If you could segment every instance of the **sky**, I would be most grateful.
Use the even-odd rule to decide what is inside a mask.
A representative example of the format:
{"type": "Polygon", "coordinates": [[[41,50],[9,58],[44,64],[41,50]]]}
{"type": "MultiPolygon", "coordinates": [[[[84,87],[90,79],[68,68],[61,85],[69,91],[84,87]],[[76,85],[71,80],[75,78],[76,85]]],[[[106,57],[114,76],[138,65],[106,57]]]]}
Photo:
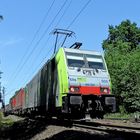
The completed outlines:
{"type": "MultiPolygon", "coordinates": [[[[6,89],[5,98],[6,104],[8,103],[10,98],[14,95],[14,92],[27,84],[33,77],[45,62],[52,56],[55,42],[55,36],[51,33],[55,28],[68,29],[75,32],[74,36],[68,38],[65,44],[66,47],[70,47],[73,43],[77,42],[81,42],[83,44],[81,49],[98,51],[103,52],[102,47],[102,43],[108,36],[108,26],[111,25],[115,26],[120,24],[124,20],[128,19],[132,22],[137,23],[137,26],[140,27],[140,10],[139,8],[140,4],[140,0],[0,0],[0,15],[2,15],[4,19],[0,23],[0,71],[3,72],[1,80],[2,84],[6,89]]],[[[60,37],[58,41],[58,47],[62,41],[63,37],[60,37]]]]}

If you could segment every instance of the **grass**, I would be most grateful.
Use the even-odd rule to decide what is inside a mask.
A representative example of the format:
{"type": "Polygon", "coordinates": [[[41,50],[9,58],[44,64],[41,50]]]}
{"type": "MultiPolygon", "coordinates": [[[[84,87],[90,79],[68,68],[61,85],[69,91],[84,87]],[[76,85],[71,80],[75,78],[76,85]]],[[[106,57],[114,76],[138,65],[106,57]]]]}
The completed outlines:
{"type": "Polygon", "coordinates": [[[111,118],[114,119],[112,118],[116,119],[114,118],[127,119],[134,119],[136,115],[139,116],[140,116],[140,112],[135,112],[137,113],[128,113],[130,114],[126,113],[117,113],[107,114],[103,117],[106,118],[111,118]]]}
{"type": "Polygon", "coordinates": [[[13,125],[14,122],[12,122],[14,121],[8,118],[6,118],[4,117],[2,112],[0,112],[0,128],[9,126],[13,125]]]}
{"type": "Polygon", "coordinates": [[[113,113],[111,114],[107,114],[103,117],[106,118],[120,118],[125,119],[123,118],[128,119],[130,118],[130,114],[126,114],[118,113],[113,113]]]}

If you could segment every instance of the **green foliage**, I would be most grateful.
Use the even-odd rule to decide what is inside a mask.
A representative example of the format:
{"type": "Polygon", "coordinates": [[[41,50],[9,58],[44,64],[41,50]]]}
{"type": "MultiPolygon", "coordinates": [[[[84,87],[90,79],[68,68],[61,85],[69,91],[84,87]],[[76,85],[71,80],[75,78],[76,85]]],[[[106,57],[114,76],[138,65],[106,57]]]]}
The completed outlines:
{"type": "Polygon", "coordinates": [[[113,87],[112,91],[118,98],[118,103],[123,106],[125,107],[126,111],[130,112],[139,111],[140,109],[140,45],[139,47],[140,41],[140,30],[135,23],[131,23],[129,20],[125,20],[127,21],[123,21],[119,26],[112,27],[114,26],[109,26],[109,34],[107,39],[103,41],[103,48],[105,53],[105,57],[109,71],[110,74],[113,87]]]}
{"type": "Polygon", "coordinates": [[[2,112],[0,112],[0,129],[3,127],[5,127],[13,125],[14,121],[12,119],[5,117],[4,117],[2,112]]]}
{"type": "Polygon", "coordinates": [[[3,20],[3,16],[1,14],[0,17],[0,21],[3,20]]]}
{"type": "Polygon", "coordinates": [[[130,119],[134,116],[132,114],[122,113],[113,113],[109,114],[106,114],[104,117],[105,119],[110,118],[108,119],[112,118],[113,120],[113,118],[116,119],[114,118],[125,119],[130,119]]]}
{"type": "Polygon", "coordinates": [[[106,46],[107,48],[106,44],[113,44],[115,48],[116,46],[117,48],[117,44],[114,44],[118,42],[118,41],[125,42],[129,43],[131,50],[135,48],[139,45],[140,41],[140,28],[137,27],[136,23],[132,23],[128,20],[122,22],[121,23],[119,26],[112,27],[114,26],[110,25],[109,28],[109,34],[108,38],[104,41],[103,45],[103,49],[107,49],[106,46]]]}
{"type": "Polygon", "coordinates": [[[126,114],[127,113],[125,107],[121,105],[119,107],[120,114],[126,114]]]}

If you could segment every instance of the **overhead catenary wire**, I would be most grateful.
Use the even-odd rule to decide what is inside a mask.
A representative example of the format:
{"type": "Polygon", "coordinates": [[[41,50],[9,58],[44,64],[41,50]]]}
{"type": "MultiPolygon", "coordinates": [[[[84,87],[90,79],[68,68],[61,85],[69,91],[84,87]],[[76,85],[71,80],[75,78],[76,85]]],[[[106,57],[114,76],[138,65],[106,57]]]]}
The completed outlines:
{"type": "MultiPolygon", "coordinates": [[[[89,4],[91,1],[92,0],[89,0],[81,9],[76,15],[73,19],[71,23],[67,26],[67,29],[71,27],[72,25],[80,15],[89,4]]],[[[42,62],[46,59],[47,55],[46,55],[45,59],[44,57],[40,64],[36,67],[33,73],[35,73],[37,71],[38,67],[39,66],[40,66],[42,62]]],[[[28,81],[29,80],[27,80],[24,84],[28,81]]],[[[49,51],[50,52],[52,49],[49,50],[49,51]]],[[[64,16],[63,13],[62,16],[64,16]]],[[[61,21],[60,19],[59,22],[61,21]]],[[[66,12],[65,10],[64,12],[66,12]]],[[[70,3],[71,3],[71,2],[70,1],[70,3]]],[[[68,7],[69,7],[69,6],[68,5],[68,7]]],[[[49,54],[49,53],[48,52],[48,54],[49,54]]]]}
{"type": "MultiPolygon", "coordinates": [[[[42,63],[43,66],[43,63],[46,58],[46,56],[48,56],[53,49],[53,48],[54,47],[50,48],[48,52],[47,52],[45,56],[41,61],[42,62],[38,64],[33,71],[33,72],[32,71],[29,75],[33,73],[33,75],[35,75],[35,74],[38,69],[38,67],[40,67],[42,63]]],[[[6,96],[10,93],[14,92],[14,91],[18,89],[15,88],[13,89],[12,89],[6,94],[4,95],[6,96]]],[[[23,84],[23,85],[28,84],[26,83],[30,80],[29,77],[28,78],[23,84]]]]}
{"type": "Polygon", "coordinates": [[[33,48],[26,59],[21,67],[20,71],[19,72],[21,71],[24,66],[30,58],[37,47],[46,34],[53,23],[61,11],[62,9],[65,5],[67,1],[68,0],[65,0],[65,1],[58,12],[53,19],[46,30],[44,32],[40,38],[37,42],[34,47],[36,48],[33,48]]]}
{"type": "MultiPolygon", "coordinates": [[[[72,2],[72,0],[70,0],[70,1],[64,10],[60,18],[59,18],[58,22],[56,23],[55,27],[57,27],[61,21],[62,20],[68,9],[68,10],[72,2]]],[[[41,52],[43,52],[44,49],[46,48],[43,45],[40,47],[40,50],[38,51],[37,57],[39,57],[41,55],[41,52]],[[42,47],[43,46],[43,47],[42,47]]],[[[46,41],[46,45],[48,42],[51,36],[48,37],[47,41],[46,41]]],[[[41,62],[39,65],[42,63],[42,60],[41,62]]],[[[32,62],[31,64],[33,64],[33,61],[32,62]]],[[[45,57],[46,58],[47,56],[45,57]]],[[[45,60],[43,59],[43,60],[45,60]]],[[[33,60],[34,60],[34,59],[33,60]]],[[[34,72],[33,72],[34,73],[34,72]]],[[[26,74],[25,75],[26,75],[26,74]]],[[[29,74],[28,75],[29,75],[29,74]]]]}
{"type": "Polygon", "coordinates": [[[67,6],[64,10],[60,18],[56,24],[55,27],[56,28],[59,24],[68,10],[72,2],[72,0],[70,0],[70,1],[67,6]]]}
{"type": "MultiPolygon", "coordinates": [[[[69,29],[77,19],[84,10],[89,4],[91,1],[92,0],[88,0],[88,1],[81,9],[73,19],[69,25],[68,24],[67,29],[69,29]]],[[[44,35],[46,31],[48,28],[47,28],[41,37],[45,37],[44,36],[44,35]]],[[[62,10],[59,10],[59,11],[55,17],[57,17],[57,16],[60,12],[62,10]]],[[[45,58],[46,60],[46,57],[44,58],[43,59],[39,65],[44,61],[45,58]]],[[[43,38],[40,38],[38,42],[37,42],[36,46],[38,43],[39,42],[41,42],[39,41],[43,38]]],[[[68,0],[64,1],[66,2],[68,0]]],[[[51,21],[51,23],[52,23],[52,22],[51,21]]],[[[51,24],[50,23],[50,25],[51,25],[51,24]]],[[[50,48],[50,50],[51,50],[51,49],[50,48]]],[[[36,70],[35,69],[35,71],[36,71],[36,70]]],[[[7,94],[6,93],[6,95],[7,95],[7,94]]]]}
{"type": "MultiPolygon", "coordinates": [[[[32,73],[34,74],[32,75],[35,75],[37,70],[38,70],[38,68],[42,66],[44,63],[43,63],[46,58],[46,56],[49,56],[50,52],[54,49],[52,48],[54,47],[50,48],[48,52],[47,51],[46,55],[41,61],[34,69],[33,72],[32,71],[29,75],[32,73]]],[[[27,84],[28,81],[32,79],[29,79],[29,77],[28,78],[24,83],[23,85],[27,84]]]]}
{"type": "Polygon", "coordinates": [[[69,29],[76,20],[84,10],[89,4],[91,1],[92,0],[88,0],[82,8],[75,17],[72,21],[68,26],[66,29],[69,29]]]}
{"type": "MultiPolygon", "coordinates": [[[[48,31],[49,29],[56,19],[58,15],[59,15],[63,8],[66,4],[68,0],[65,0],[63,4],[61,6],[57,13],[51,22],[45,30],[42,35],[37,42],[34,47],[34,49],[33,47],[28,56],[28,58],[27,56],[24,62],[21,66],[14,78],[14,80],[15,80],[17,76],[21,71],[24,66],[27,62],[37,47],[48,31]]],[[[9,94],[9,93],[8,92],[8,94],[9,94]]]]}
{"type": "MultiPolygon", "coordinates": [[[[66,13],[70,6],[72,2],[72,0],[70,0],[70,1],[64,10],[61,16],[55,26],[56,27],[57,27],[63,18],[63,17],[66,13]]],[[[39,48],[38,54],[37,52],[37,56],[38,58],[41,54],[41,51],[42,53],[45,48],[43,45],[39,48]]],[[[45,44],[45,46],[48,42],[51,36],[49,36],[45,44]]],[[[30,63],[33,64],[34,60],[33,58],[33,61],[30,63]]],[[[41,63],[42,63],[42,62],[41,61],[41,63]]]]}
{"type": "Polygon", "coordinates": [[[49,25],[47,29],[46,27],[46,29],[38,41],[35,45],[35,49],[31,49],[33,50],[31,51],[29,56],[26,60],[24,64],[22,65],[22,69],[25,64],[29,59],[39,44],[44,37],[47,33],[49,30],[49,29],[56,19],[59,14],[62,10],[66,4],[68,0],[65,0],[64,2],[55,16],[49,25]]]}
{"type": "MultiPolygon", "coordinates": [[[[70,1],[64,10],[61,16],[57,22],[55,26],[56,28],[62,20],[64,16],[68,10],[72,2],[72,0],[70,0],[70,1]]],[[[41,65],[47,57],[52,50],[53,49],[52,47],[41,61],[41,63],[40,63],[35,67],[34,72],[32,72],[33,74],[33,76],[38,69],[40,65],[41,67],[41,65]]],[[[39,57],[45,48],[46,47],[41,47],[39,51],[37,56],[39,57]]],[[[51,36],[49,36],[45,44],[47,44],[51,36]]],[[[23,85],[24,85],[29,81],[27,80],[26,79],[26,83],[25,81],[23,85]]],[[[27,75],[29,75],[28,72],[27,75]]],[[[32,62],[31,64],[33,64],[32,62]]],[[[26,78],[28,79],[30,78],[26,78]]],[[[31,73],[30,74],[31,76],[31,73]]],[[[26,75],[26,74],[25,73],[25,75],[26,75]]]]}
{"type": "MultiPolygon", "coordinates": [[[[45,22],[45,21],[49,14],[55,2],[55,0],[53,0],[49,8],[45,14],[45,15],[41,23],[35,33],[33,37],[26,50],[25,51],[25,52],[21,58],[21,59],[18,64],[16,68],[15,67],[16,71],[13,73],[15,73],[13,77],[13,75],[10,76],[12,77],[8,79],[12,79],[8,81],[13,81],[17,76],[17,75],[22,67],[22,63],[23,65],[25,63],[25,59],[24,61],[26,55],[27,55],[29,51],[29,47],[31,47],[38,34],[42,27],[45,22]]],[[[29,56],[28,54],[27,58],[29,56]]]]}
{"type": "MultiPolygon", "coordinates": [[[[66,28],[67,29],[69,29],[73,24],[76,20],[86,8],[89,4],[91,1],[92,0],[88,0],[81,9],[76,15],[71,22],[66,28]]],[[[58,41],[59,43],[59,41],[61,38],[61,36],[58,41]]],[[[61,44],[61,42],[59,45],[60,48],[61,44]]]]}

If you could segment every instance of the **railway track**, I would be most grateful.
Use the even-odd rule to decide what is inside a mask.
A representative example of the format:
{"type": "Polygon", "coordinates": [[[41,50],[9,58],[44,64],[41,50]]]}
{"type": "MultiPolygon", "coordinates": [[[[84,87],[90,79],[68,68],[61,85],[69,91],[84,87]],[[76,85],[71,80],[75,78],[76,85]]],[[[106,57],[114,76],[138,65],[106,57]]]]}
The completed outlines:
{"type": "MultiPolygon", "coordinates": [[[[96,120],[96,119],[89,121],[81,121],[77,120],[73,121],[63,120],[59,120],[55,117],[50,120],[51,121],[46,121],[47,124],[48,122],[48,126],[52,126],[56,127],[57,126],[61,128],[61,127],[65,129],[65,131],[71,129],[69,130],[74,130],[74,132],[80,132],[80,134],[84,134],[85,133],[90,135],[91,134],[97,135],[102,137],[101,139],[107,136],[108,138],[112,138],[112,137],[117,139],[119,138],[120,140],[131,139],[140,137],[140,125],[136,126],[132,125],[134,126],[129,125],[127,126],[122,123],[122,125],[117,124],[115,123],[109,122],[106,120],[96,120]]],[[[46,119],[41,117],[42,118],[35,118],[39,121],[44,121],[44,123],[46,119]]],[[[76,134],[77,136],[77,133],[76,134]]]]}
{"type": "Polygon", "coordinates": [[[39,139],[46,139],[48,136],[60,139],[65,135],[65,139],[68,140],[77,139],[79,136],[81,140],[85,140],[84,137],[87,139],[89,138],[89,140],[95,139],[96,140],[97,139],[102,140],[100,139],[108,140],[117,139],[121,140],[132,139],[140,137],[140,125],[135,123],[137,125],[130,126],[132,125],[126,124],[129,126],[124,125],[124,123],[121,125],[110,122],[106,120],[96,120],[96,119],[89,121],[77,121],[59,120],[56,118],[48,119],[44,116],[38,116],[34,118],[27,118],[23,119],[19,122],[15,123],[14,126],[13,126],[4,132],[4,130],[1,134],[3,138],[12,138],[14,139],[24,137],[24,139],[31,137],[39,139]],[[7,135],[10,134],[12,135],[7,135]]]}
{"type": "Polygon", "coordinates": [[[107,123],[91,122],[86,122],[74,121],[73,124],[74,127],[78,127],[83,128],[87,130],[95,130],[110,133],[108,134],[113,134],[118,135],[122,137],[128,138],[131,137],[139,137],[140,135],[140,127],[134,127],[122,125],[118,125],[111,123],[107,123]]]}
{"type": "Polygon", "coordinates": [[[132,125],[134,126],[130,126],[122,124],[120,126],[120,123],[118,124],[110,122],[109,122],[106,120],[95,120],[97,119],[85,121],[74,120],[70,121],[66,119],[67,120],[59,120],[55,117],[54,117],[50,120],[48,121],[50,122],[47,121],[45,117],[38,117],[35,119],[36,118],[32,119],[35,120],[42,121],[42,120],[47,122],[49,124],[57,125],[66,126],[72,127],[73,126],[81,127],[89,129],[94,129],[102,131],[111,131],[126,132],[130,133],[128,132],[132,133],[131,132],[133,133],[140,134],[140,125],[136,126],[132,125]]]}

